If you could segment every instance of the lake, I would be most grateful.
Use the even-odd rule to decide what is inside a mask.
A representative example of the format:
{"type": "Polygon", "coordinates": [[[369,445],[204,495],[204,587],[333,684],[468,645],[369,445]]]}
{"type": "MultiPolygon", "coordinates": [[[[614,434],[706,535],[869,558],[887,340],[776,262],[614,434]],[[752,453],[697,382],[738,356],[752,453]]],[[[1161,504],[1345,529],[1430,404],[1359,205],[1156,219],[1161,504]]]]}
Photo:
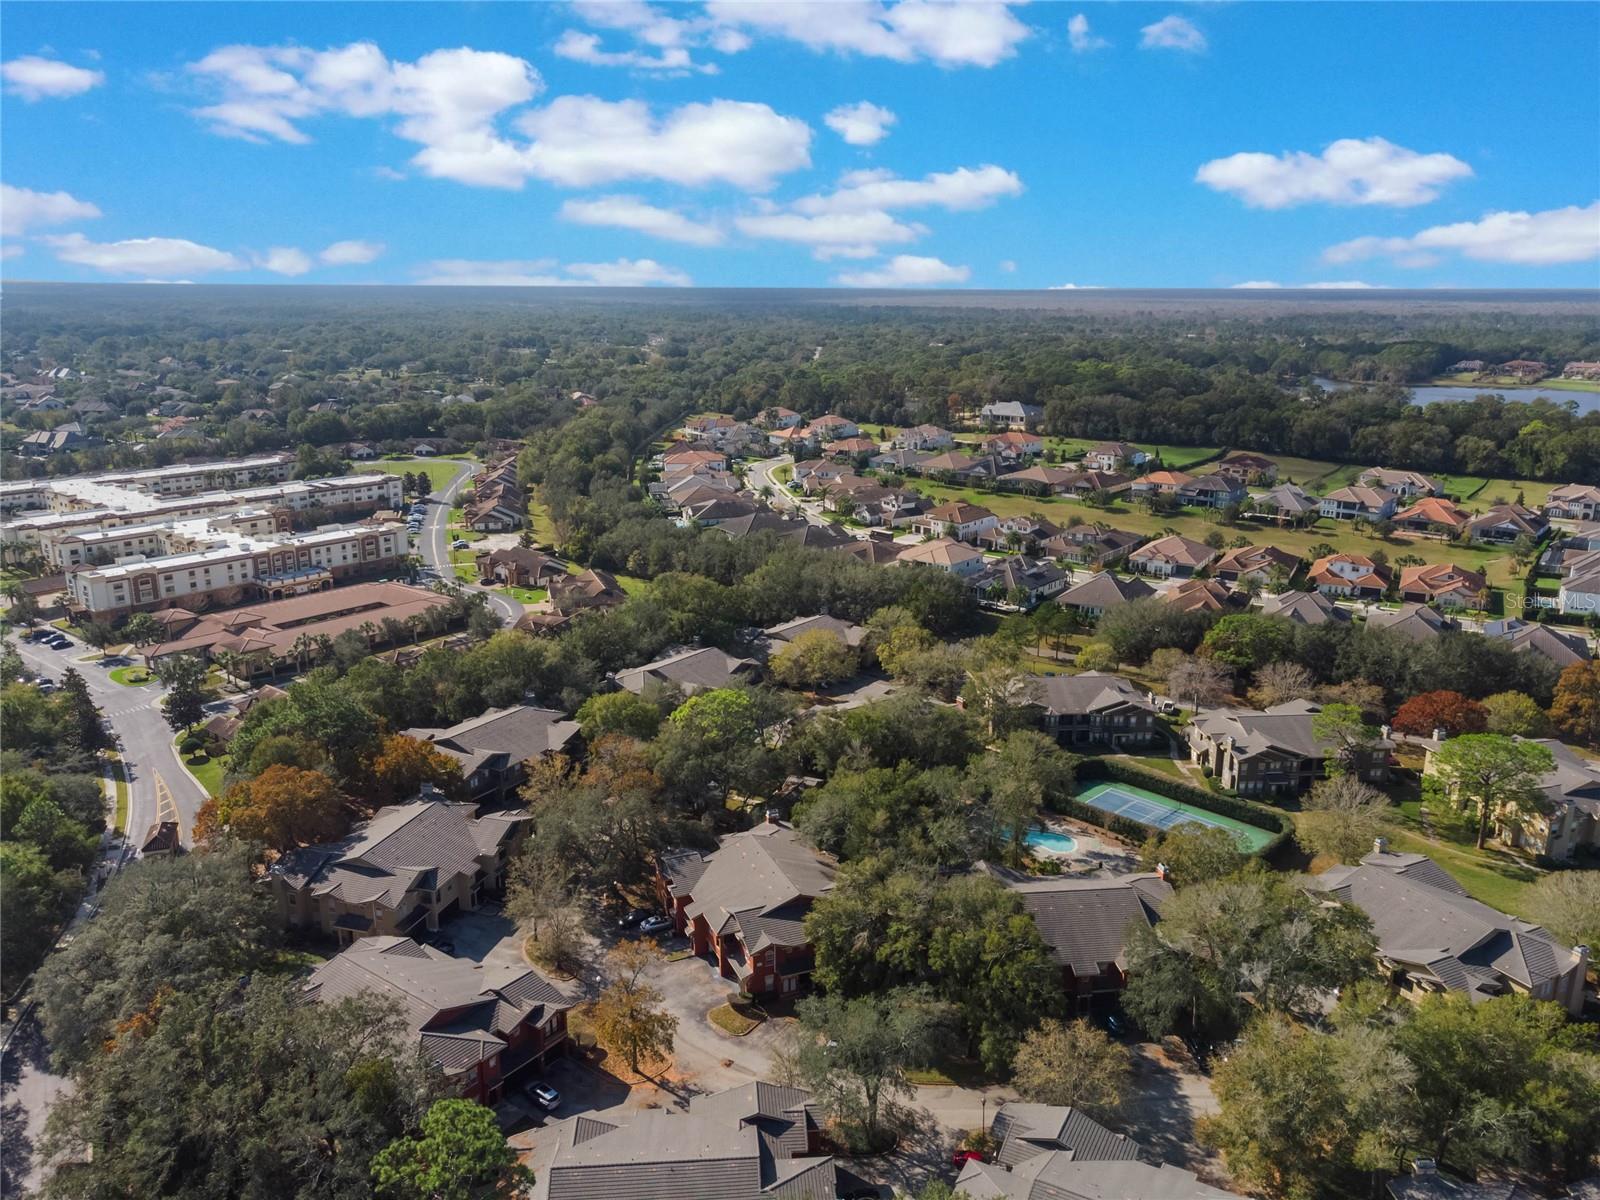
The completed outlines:
{"type": "MultiPolygon", "coordinates": [[[[1410,388],[1413,402],[1424,405],[1439,401],[1470,401],[1482,394],[1498,395],[1509,401],[1529,402],[1542,396],[1559,404],[1570,400],[1575,402],[1580,415],[1600,410],[1600,393],[1560,390],[1542,390],[1537,387],[1520,387],[1452,385],[1428,385],[1410,388]]],[[[1319,377],[1313,381],[1328,391],[1347,390],[1357,385],[1319,377]]]]}

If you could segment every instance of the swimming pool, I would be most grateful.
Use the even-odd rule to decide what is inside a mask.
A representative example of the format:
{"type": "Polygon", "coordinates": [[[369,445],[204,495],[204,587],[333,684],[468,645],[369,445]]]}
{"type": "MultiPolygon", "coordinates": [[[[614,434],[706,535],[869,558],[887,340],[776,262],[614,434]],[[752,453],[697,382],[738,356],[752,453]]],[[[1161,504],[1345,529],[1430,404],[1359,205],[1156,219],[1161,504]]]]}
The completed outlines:
{"type": "Polygon", "coordinates": [[[1024,843],[1032,848],[1056,854],[1069,854],[1078,847],[1075,839],[1067,835],[1044,829],[1030,829],[1024,837],[1024,843]]]}

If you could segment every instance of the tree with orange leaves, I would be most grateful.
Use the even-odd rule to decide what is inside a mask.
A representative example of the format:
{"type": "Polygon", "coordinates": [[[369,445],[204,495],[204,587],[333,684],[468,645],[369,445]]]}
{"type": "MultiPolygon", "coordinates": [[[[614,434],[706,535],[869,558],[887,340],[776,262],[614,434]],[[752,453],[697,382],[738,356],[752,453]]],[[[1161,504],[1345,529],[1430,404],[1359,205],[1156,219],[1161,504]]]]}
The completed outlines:
{"type": "Polygon", "coordinates": [[[254,779],[233,784],[219,799],[214,813],[202,812],[196,826],[197,836],[204,825],[209,839],[219,827],[246,841],[260,843],[278,851],[286,851],[300,845],[329,840],[343,832],[347,824],[345,798],[326,775],[317,771],[279,764],[270,767],[254,779]]]}
{"type": "Polygon", "coordinates": [[[416,796],[424,784],[430,784],[450,796],[456,796],[461,791],[462,773],[458,762],[432,744],[401,734],[392,734],[383,738],[367,769],[368,794],[375,805],[383,805],[404,802],[416,796]]]}

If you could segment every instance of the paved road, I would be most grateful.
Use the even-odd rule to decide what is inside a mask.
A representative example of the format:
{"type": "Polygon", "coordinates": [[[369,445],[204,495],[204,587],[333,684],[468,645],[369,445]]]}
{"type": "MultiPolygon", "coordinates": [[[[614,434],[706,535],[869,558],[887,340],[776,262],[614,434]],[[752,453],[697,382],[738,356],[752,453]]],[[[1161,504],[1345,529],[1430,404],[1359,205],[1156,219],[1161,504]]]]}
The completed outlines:
{"type": "Polygon", "coordinates": [[[792,460],[786,456],[778,456],[749,464],[745,483],[748,490],[759,497],[763,488],[771,488],[771,495],[768,501],[774,509],[798,512],[814,525],[823,523],[820,504],[809,505],[799,502],[772,474],[779,467],[792,464],[792,460]]]}
{"type": "Polygon", "coordinates": [[[523,605],[503,593],[456,580],[454,568],[450,561],[447,534],[449,510],[454,498],[474,472],[477,463],[461,462],[449,484],[429,495],[429,509],[418,543],[420,552],[427,566],[442,580],[459,583],[463,587],[483,592],[488,598],[491,606],[507,625],[513,625],[523,614],[523,605]]]}
{"type": "Polygon", "coordinates": [[[138,688],[120,685],[110,680],[111,665],[104,665],[98,654],[76,640],[72,650],[58,651],[17,639],[18,652],[32,669],[59,682],[70,666],[85,678],[91,696],[109,721],[113,735],[122,753],[123,768],[130,781],[130,806],[128,824],[130,840],[137,844],[157,820],[178,820],[184,844],[191,844],[195,817],[207,795],[184,768],[173,745],[174,736],[159,707],[166,690],[156,682],[138,688]]]}

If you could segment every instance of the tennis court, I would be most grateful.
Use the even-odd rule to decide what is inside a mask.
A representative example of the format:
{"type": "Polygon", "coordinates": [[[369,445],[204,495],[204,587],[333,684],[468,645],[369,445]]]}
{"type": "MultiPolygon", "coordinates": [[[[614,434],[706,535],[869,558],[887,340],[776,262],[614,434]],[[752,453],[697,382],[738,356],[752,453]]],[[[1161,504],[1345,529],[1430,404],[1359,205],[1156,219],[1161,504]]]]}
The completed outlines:
{"type": "Polygon", "coordinates": [[[1256,853],[1277,836],[1271,831],[1180,802],[1136,786],[1120,783],[1100,783],[1088,787],[1073,798],[1079,803],[1155,829],[1167,829],[1186,823],[1195,823],[1228,830],[1247,853],[1256,853]]]}

